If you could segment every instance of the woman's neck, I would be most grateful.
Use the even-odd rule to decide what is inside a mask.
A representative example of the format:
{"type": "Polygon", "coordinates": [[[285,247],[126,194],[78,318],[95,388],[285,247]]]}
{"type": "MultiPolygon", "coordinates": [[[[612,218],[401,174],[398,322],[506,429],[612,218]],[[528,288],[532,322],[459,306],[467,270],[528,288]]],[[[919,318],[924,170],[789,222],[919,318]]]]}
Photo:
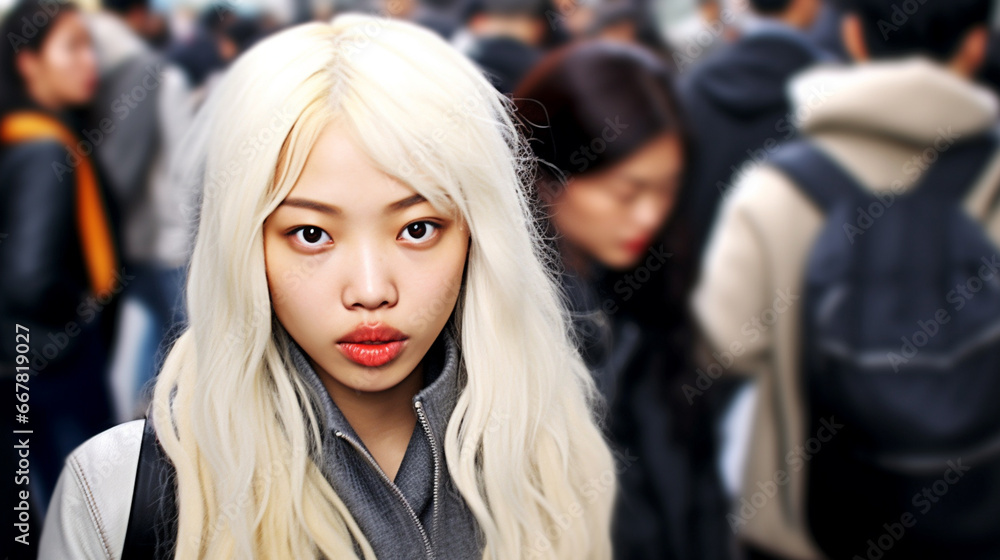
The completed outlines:
{"type": "Polygon", "coordinates": [[[50,90],[36,83],[29,83],[26,88],[28,96],[37,106],[55,113],[61,112],[66,108],[64,104],[58,100],[55,96],[51,94],[50,90]]]}
{"type": "Polygon", "coordinates": [[[379,433],[385,425],[401,418],[415,419],[412,400],[422,386],[422,361],[406,378],[394,387],[382,391],[374,392],[358,391],[335,382],[326,384],[333,400],[360,437],[365,438],[365,432],[379,433]]]}
{"type": "Polygon", "coordinates": [[[329,374],[322,375],[322,380],[333,401],[380,466],[390,479],[394,479],[414,429],[416,420],[412,399],[423,387],[423,360],[413,371],[397,385],[384,391],[372,392],[358,391],[340,383],[329,374]]]}

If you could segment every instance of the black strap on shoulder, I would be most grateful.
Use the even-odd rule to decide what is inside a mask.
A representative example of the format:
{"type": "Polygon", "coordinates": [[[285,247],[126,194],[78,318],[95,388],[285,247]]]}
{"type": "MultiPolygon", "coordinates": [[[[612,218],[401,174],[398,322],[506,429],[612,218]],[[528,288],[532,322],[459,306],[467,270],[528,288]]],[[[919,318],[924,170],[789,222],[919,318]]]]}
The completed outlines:
{"type": "Polygon", "coordinates": [[[164,490],[171,487],[163,484],[171,478],[169,461],[157,440],[152,421],[147,415],[144,424],[136,475],[122,556],[122,560],[149,560],[157,557],[157,523],[163,523],[163,508],[172,509],[175,503],[173,493],[164,490]]]}
{"type": "Polygon", "coordinates": [[[921,180],[921,187],[930,189],[947,200],[958,200],[973,188],[985,167],[992,159],[998,148],[998,128],[993,128],[985,133],[966,139],[955,140],[953,144],[943,148],[937,155],[938,162],[931,165],[921,180]]]}
{"type": "MultiPolygon", "coordinates": [[[[782,145],[768,161],[786,175],[812,200],[826,213],[837,203],[849,199],[862,198],[866,199],[872,196],[851,173],[807,138],[782,145]]],[[[948,200],[958,200],[975,185],[977,176],[982,172],[985,165],[995,156],[1000,144],[1000,127],[994,126],[984,133],[970,138],[955,141],[926,156],[928,169],[918,180],[917,188],[928,188],[948,200]]]]}
{"type": "Polygon", "coordinates": [[[868,196],[855,177],[808,139],[800,139],[783,145],[767,161],[783,173],[826,214],[835,204],[848,198],[859,198],[868,196]]]}

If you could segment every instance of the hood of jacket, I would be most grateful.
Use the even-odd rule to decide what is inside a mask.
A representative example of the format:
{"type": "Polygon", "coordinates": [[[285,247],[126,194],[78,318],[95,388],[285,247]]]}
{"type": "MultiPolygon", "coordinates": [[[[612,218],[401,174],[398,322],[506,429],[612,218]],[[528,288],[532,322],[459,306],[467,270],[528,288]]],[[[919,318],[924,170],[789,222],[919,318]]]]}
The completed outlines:
{"type": "Polygon", "coordinates": [[[752,118],[756,116],[784,110],[788,103],[784,86],[789,78],[824,55],[819,49],[810,45],[804,35],[795,29],[775,23],[760,22],[754,30],[712,56],[692,75],[693,94],[704,98],[721,111],[736,118],[752,118]]]}
{"type": "Polygon", "coordinates": [[[924,57],[917,56],[902,59],[874,61],[851,65],[821,65],[799,74],[789,83],[789,93],[800,129],[809,134],[825,129],[849,130],[889,138],[911,145],[925,146],[944,136],[952,138],[981,132],[993,125],[998,115],[997,97],[988,89],[963,78],[942,65],[924,57]]]}

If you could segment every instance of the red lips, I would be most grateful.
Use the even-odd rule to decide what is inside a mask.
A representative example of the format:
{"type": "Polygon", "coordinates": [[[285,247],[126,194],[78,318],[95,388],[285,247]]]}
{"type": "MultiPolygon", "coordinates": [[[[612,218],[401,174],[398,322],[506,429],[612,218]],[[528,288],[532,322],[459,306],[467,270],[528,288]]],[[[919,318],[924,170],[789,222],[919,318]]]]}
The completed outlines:
{"type": "Polygon", "coordinates": [[[408,337],[399,330],[380,323],[360,325],[351,332],[337,341],[337,346],[346,357],[357,364],[368,367],[377,367],[387,364],[398,356],[405,346],[408,337]]]}
{"type": "Polygon", "coordinates": [[[623,246],[628,252],[636,254],[640,253],[648,247],[652,240],[653,239],[648,237],[636,239],[623,243],[623,246]]]}

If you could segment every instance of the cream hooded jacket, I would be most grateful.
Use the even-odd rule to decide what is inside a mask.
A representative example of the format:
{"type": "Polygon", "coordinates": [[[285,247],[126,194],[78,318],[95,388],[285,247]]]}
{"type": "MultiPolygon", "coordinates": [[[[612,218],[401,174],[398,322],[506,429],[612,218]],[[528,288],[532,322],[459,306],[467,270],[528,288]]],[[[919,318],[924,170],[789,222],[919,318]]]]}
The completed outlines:
{"type": "MultiPolygon", "coordinates": [[[[752,374],[757,382],[757,402],[743,486],[743,499],[729,518],[731,527],[741,538],[775,554],[801,560],[821,559],[806,527],[804,495],[807,463],[797,452],[812,434],[806,434],[798,367],[799,306],[806,257],[824,221],[820,212],[783,174],[765,165],[755,167],[739,180],[723,204],[703,261],[700,281],[693,299],[693,308],[701,328],[726,371],[752,374]],[[774,496],[752,496],[773,481],[778,490],[774,496]],[[778,317],[769,326],[753,320],[769,310],[767,318],[778,317]]],[[[962,137],[975,135],[995,125],[999,103],[992,92],[963,79],[929,60],[913,58],[848,66],[818,66],[797,76],[788,87],[801,132],[856,176],[869,190],[910,187],[936,154],[962,137]]],[[[1000,184],[1000,159],[993,157],[964,201],[964,208],[987,229],[991,238],[1000,245],[1000,209],[994,205],[1000,184]]]]}

